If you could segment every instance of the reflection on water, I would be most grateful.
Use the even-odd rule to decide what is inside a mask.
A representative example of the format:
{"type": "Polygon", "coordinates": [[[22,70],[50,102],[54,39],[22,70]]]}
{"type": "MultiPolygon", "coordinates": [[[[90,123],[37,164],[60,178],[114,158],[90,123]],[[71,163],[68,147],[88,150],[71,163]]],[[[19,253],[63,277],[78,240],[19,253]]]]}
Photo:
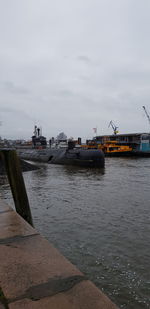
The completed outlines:
{"type": "MultiPolygon", "coordinates": [[[[149,175],[150,165],[150,159],[106,158],[106,165],[104,170],[79,168],[75,167],[43,164],[40,170],[24,173],[25,180],[35,225],[38,230],[51,242],[82,271],[116,303],[121,308],[149,308],[148,298],[149,294],[148,284],[149,280],[149,204],[150,195],[149,191],[150,179],[149,175]]],[[[1,186],[0,193],[12,204],[11,196],[8,186],[1,186]]]]}
{"type": "Polygon", "coordinates": [[[72,175],[77,174],[79,175],[80,173],[84,175],[90,174],[94,176],[94,175],[98,175],[99,176],[104,174],[105,172],[105,168],[99,168],[101,169],[95,168],[87,168],[83,167],[73,166],[65,165],[67,166],[63,166],[64,173],[65,171],[68,175],[70,174],[72,175]]]}

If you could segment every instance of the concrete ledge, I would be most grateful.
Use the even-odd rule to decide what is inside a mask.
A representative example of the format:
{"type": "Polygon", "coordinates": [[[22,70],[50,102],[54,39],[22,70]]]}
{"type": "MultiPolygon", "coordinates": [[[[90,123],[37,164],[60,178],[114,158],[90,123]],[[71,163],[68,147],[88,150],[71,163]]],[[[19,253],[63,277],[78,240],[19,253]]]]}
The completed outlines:
{"type": "Polygon", "coordinates": [[[0,213],[8,211],[12,211],[12,208],[6,204],[3,200],[0,199],[0,213]]]}
{"type": "Polygon", "coordinates": [[[33,308],[71,309],[116,309],[117,307],[93,284],[73,265],[63,256],[45,239],[33,228],[26,222],[13,210],[10,207],[0,200],[0,272],[1,276],[0,281],[0,285],[9,306],[1,305],[4,308],[18,309],[27,308],[33,308]]]}

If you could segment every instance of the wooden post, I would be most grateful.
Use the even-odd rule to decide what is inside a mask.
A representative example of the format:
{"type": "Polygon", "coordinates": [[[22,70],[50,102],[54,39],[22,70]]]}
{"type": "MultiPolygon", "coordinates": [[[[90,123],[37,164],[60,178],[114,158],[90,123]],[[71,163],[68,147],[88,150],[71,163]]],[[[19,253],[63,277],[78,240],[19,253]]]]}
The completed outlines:
{"type": "Polygon", "coordinates": [[[25,219],[29,224],[33,226],[33,223],[30,208],[26,190],[22,173],[19,159],[17,155],[15,150],[5,149],[4,149],[0,151],[1,152],[3,161],[4,161],[7,174],[11,189],[14,200],[15,206],[17,213],[25,219]]]}

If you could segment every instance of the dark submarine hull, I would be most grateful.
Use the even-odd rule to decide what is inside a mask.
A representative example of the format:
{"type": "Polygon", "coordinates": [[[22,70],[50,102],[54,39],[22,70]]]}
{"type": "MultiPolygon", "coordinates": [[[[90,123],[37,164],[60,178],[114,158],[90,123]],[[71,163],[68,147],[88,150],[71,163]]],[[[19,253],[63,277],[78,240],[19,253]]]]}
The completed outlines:
{"type": "Polygon", "coordinates": [[[50,164],[72,165],[87,167],[98,168],[104,168],[105,162],[104,154],[101,150],[93,149],[51,149],[45,148],[47,149],[20,149],[17,151],[20,158],[27,160],[42,162],[44,162],[50,164]]]}

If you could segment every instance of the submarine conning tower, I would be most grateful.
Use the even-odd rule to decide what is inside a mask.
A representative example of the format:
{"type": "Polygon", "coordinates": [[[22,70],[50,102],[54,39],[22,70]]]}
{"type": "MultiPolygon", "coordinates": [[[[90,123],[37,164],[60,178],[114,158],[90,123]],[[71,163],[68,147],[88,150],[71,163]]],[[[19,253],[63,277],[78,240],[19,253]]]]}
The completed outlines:
{"type": "Polygon", "coordinates": [[[41,127],[37,127],[35,124],[33,135],[34,134],[32,137],[32,144],[34,148],[40,148],[38,147],[46,148],[47,146],[47,144],[46,137],[42,136],[42,129],[41,127]]]}

